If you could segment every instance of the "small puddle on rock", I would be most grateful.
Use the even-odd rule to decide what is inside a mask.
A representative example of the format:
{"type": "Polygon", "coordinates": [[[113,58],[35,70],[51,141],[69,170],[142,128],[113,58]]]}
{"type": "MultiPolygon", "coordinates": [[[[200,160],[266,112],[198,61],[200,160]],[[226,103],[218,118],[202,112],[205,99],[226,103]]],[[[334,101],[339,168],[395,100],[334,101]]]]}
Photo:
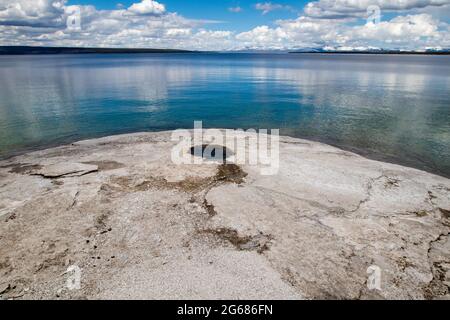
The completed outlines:
{"type": "Polygon", "coordinates": [[[200,146],[200,145],[192,147],[190,150],[190,154],[197,157],[200,157],[206,160],[211,161],[215,161],[226,162],[226,159],[233,155],[234,153],[229,149],[223,146],[217,145],[206,145],[207,144],[200,146]]]}

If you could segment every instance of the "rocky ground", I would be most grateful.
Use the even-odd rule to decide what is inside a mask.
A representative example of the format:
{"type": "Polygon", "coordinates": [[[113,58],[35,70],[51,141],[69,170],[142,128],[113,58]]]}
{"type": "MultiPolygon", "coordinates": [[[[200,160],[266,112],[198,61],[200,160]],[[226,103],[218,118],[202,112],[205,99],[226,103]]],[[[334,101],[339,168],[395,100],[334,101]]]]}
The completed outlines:
{"type": "Polygon", "coordinates": [[[280,147],[280,170],[276,176],[262,176],[258,166],[228,164],[174,165],[169,154],[175,143],[170,141],[170,132],[126,135],[87,141],[19,156],[0,163],[0,298],[6,299],[297,299],[448,299],[450,282],[450,180],[410,168],[375,161],[319,143],[282,137],[280,147]],[[81,267],[81,290],[69,290],[66,285],[68,266],[81,267]],[[369,266],[378,266],[381,271],[381,290],[369,290],[367,284],[369,266]]]}

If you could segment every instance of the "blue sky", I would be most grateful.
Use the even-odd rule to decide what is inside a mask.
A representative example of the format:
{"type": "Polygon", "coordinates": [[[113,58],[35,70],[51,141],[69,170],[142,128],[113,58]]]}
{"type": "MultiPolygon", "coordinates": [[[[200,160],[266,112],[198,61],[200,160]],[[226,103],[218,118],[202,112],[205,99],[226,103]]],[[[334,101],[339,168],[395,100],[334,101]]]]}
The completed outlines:
{"type": "MultiPolygon", "coordinates": [[[[240,31],[245,31],[253,27],[264,24],[273,25],[273,22],[280,19],[295,19],[301,12],[308,1],[304,0],[290,0],[271,2],[286,6],[286,9],[281,9],[272,11],[264,15],[261,11],[255,9],[256,3],[265,3],[270,1],[245,0],[237,1],[199,0],[192,1],[186,0],[167,0],[162,2],[164,3],[168,11],[176,12],[188,18],[210,20],[219,22],[221,23],[213,24],[209,28],[217,30],[225,28],[240,31]],[[241,12],[232,12],[228,9],[237,7],[243,8],[241,12]]],[[[117,4],[121,4],[125,7],[129,7],[135,0],[112,1],[108,0],[75,0],[69,2],[72,4],[90,4],[94,5],[99,9],[111,10],[117,8],[117,4]]]]}
{"type": "Polygon", "coordinates": [[[407,50],[450,49],[450,0],[270,0],[227,0],[223,1],[205,0],[117,0],[0,0],[0,45],[73,46],[108,47],[169,48],[179,49],[224,51],[243,50],[290,50],[316,48],[331,50],[365,50],[374,48],[407,50]]]}

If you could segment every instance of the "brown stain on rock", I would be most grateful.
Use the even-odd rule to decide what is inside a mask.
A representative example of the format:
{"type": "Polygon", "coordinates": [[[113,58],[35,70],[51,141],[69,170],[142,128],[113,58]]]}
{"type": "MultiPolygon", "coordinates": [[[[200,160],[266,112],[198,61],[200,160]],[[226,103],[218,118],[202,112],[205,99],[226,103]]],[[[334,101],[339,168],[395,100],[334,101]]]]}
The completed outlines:
{"type": "Polygon", "coordinates": [[[428,216],[428,212],[425,210],[420,210],[415,212],[414,213],[419,217],[424,217],[428,216]]]}
{"type": "Polygon", "coordinates": [[[218,167],[217,175],[216,173],[215,179],[219,181],[231,182],[232,183],[241,184],[244,182],[244,178],[247,177],[248,174],[243,171],[238,165],[234,164],[223,164],[218,167]]]}
{"type": "Polygon", "coordinates": [[[449,219],[450,217],[450,210],[445,209],[441,208],[439,208],[439,209],[442,214],[444,218],[449,219]]]}
{"type": "Polygon", "coordinates": [[[39,170],[43,168],[43,166],[39,165],[25,164],[17,163],[19,164],[15,164],[8,166],[12,169],[8,172],[11,173],[20,174],[25,175],[23,174],[28,174],[35,170],[39,170]]]}
{"type": "Polygon", "coordinates": [[[95,165],[98,167],[98,171],[108,171],[118,169],[125,167],[125,165],[121,163],[114,161],[102,160],[104,161],[97,161],[83,162],[83,164],[91,165],[95,165]]]}
{"type": "Polygon", "coordinates": [[[446,273],[442,265],[438,262],[434,262],[432,267],[433,275],[433,279],[429,284],[424,287],[423,292],[425,299],[429,300],[433,300],[437,297],[446,296],[449,292],[449,287],[445,283],[446,277],[446,273]]]}
{"type": "MultiPolygon", "coordinates": [[[[114,185],[119,186],[122,191],[135,192],[141,192],[156,189],[175,189],[189,193],[196,193],[219,185],[225,183],[229,183],[242,184],[247,174],[238,166],[234,164],[223,164],[218,166],[217,171],[215,176],[206,178],[190,177],[180,181],[174,182],[170,182],[162,177],[148,177],[142,182],[135,184],[132,178],[125,176],[112,178],[111,181],[114,185]]],[[[109,185],[105,185],[101,187],[106,188],[115,189],[109,185]]]]}
{"type": "Polygon", "coordinates": [[[209,202],[205,199],[204,198],[203,205],[203,206],[207,212],[209,216],[212,216],[210,217],[217,215],[217,213],[215,209],[214,205],[207,203],[209,202]]]}
{"type": "Polygon", "coordinates": [[[273,239],[272,235],[267,235],[260,233],[256,235],[250,236],[246,235],[241,237],[238,232],[234,229],[222,228],[216,229],[208,229],[200,231],[200,233],[212,235],[221,239],[229,242],[237,249],[243,251],[256,251],[261,254],[266,251],[270,249],[270,244],[273,239]]]}
{"type": "Polygon", "coordinates": [[[386,189],[395,187],[399,187],[399,183],[401,182],[399,179],[390,177],[386,177],[386,181],[384,185],[384,186],[386,189]]]}

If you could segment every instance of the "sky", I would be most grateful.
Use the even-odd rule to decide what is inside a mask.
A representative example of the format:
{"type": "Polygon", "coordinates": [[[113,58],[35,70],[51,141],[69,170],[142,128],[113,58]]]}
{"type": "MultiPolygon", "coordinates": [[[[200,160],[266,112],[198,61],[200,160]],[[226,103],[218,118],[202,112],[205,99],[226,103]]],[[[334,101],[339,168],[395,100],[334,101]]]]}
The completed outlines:
{"type": "Polygon", "coordinates": [[[242,50],[291,50],[317,48],[336,50],[392,49],[409,50],[444,49],[450,48],[450,0],[276,0],[272,1],[248,0],[225,0],[221,1],[207,0],[112,0],[0,0],[0,45],[67,46],[97,47],[162,48],[223,51],[242,50]]]}

